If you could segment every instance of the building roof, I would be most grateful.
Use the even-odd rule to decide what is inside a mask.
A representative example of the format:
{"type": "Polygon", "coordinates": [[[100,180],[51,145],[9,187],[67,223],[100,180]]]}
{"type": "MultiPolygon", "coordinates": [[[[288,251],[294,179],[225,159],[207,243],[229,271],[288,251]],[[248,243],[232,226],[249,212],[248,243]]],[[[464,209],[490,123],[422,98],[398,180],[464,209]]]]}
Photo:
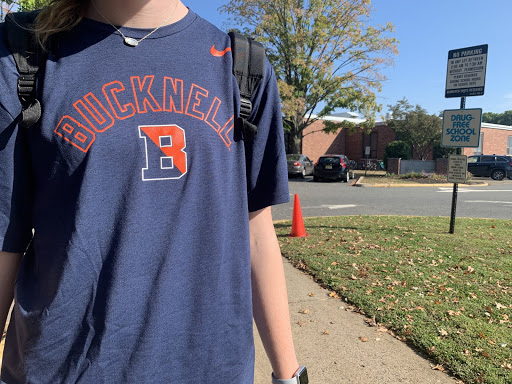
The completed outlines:
{"type": "MultiPolygon", "coordinates": [[[[351,122],[357,124],[359,124],[367,120],[363,118],[359,118],[357,114],[352,112],[344,112],[322,117],[320,120],[324,120],[336,122],[340,122],[344,121],[351,122]]],[[[312,118],[316,118],[319,116],[315,115],[311,115],[312,118]]]]}
{"type": "Polygon", "coordinates": [[[505,130],[512,131],[512,126],[508,126],[504,125],[482,122],[481,127],[484,128],[488,128],[501,130],[505,130]]]}
{"type": "MultiPolygon", "coordinates": [[[[327,116],[322,117],[321,120],[325,120],[329,121],[338,122],[346,121],[358,124],[362,123],[367,120],[363,118],[359,118],[359,114],[352,112],[345,112],[341,113],[337,113],[327,116]]],[[[512,126],[508,126],[504,125],[482,122],[480,127],[485,128],[503,130],[512,131],[512,126]]],[[[379,120],[375,122],[375,126],[383,126],[387,125],[385,120],[379,120]]],[[[316,118],[318,115],[312,115],[311,118],[316,118]]]]}

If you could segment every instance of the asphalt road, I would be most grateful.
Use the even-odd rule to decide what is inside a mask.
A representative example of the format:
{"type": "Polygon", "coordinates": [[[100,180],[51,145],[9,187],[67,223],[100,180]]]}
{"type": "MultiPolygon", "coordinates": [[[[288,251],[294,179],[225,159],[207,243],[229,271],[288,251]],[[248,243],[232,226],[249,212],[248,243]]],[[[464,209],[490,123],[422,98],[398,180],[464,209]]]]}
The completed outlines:
{"type": "MultiPolygon", "coordinates": [[[[290,199],[289,203],[273,207],[272,211],[274,220],[292,219],[293,210],[293,201],[295,193],[299,195],[303,217],[322,216],[355,215],[402,215],[425,216],[442,216],[449,217],[451,213],[451,208],[453,184],[449,184],[445,187],[355,187],[342,182],[315,182],[309,177],[305,179],[289,179],[290,199]]],[[[456,217],[512,219],[512,180],[494,181],[488,178],[478,178],[478,180],[488,183],[488,186],[459,187],[456,209],[456,217]]]]}

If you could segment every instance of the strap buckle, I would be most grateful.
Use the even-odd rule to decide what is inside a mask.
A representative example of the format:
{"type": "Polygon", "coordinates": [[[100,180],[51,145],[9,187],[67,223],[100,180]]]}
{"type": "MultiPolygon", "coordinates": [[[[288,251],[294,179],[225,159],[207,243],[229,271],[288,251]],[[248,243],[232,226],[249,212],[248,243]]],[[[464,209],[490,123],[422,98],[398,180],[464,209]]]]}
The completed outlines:
{"type": "Polygon", "coordinates": [[[36,74],[23,74],[18,77],[17,88],[18,86],[18,94],[21,101],[25,104],[31,104],[35,98],[36,74]]]}
{"type": "Polygon", "coordinates": [[[252,111],[253,106],[251,101],[249,99],[245,98],[242,97],[241,100],[240,113],[240,117],[247,119],[250,115],[252,111]]]}

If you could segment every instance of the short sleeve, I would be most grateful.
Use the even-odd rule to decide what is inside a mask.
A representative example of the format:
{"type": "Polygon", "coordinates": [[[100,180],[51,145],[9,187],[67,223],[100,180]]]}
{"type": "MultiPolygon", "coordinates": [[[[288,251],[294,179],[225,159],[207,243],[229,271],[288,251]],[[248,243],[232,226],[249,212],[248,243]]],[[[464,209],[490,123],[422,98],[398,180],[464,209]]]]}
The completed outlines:
{"type": "Polygon", "coordinates": [[[257,136],[246,144],[247,156],[247,175],[248,203],[249,211],[255,211],[269,206],[289,202],[289,195],[286,158],[280,101],[276,78],[270,63],[266,59],[265,68],[265,76],[253,99],[253,111],[249,120],[258,127],[257,136]]]}
{"type": "Polygon", "coordinates": [[[31,161],[25,134],[19,128],[17,123],[19,119],[15,117],[19,115],[21,108],[16,91],[17,83],[17,74],[14,62],[5,45],[3,33],[3,25],[0,23],[0,82],[2,90],[0,94],[0,251],[20,253],[24,252],[32,236],[31,213],[32,208],[31,161]]]}

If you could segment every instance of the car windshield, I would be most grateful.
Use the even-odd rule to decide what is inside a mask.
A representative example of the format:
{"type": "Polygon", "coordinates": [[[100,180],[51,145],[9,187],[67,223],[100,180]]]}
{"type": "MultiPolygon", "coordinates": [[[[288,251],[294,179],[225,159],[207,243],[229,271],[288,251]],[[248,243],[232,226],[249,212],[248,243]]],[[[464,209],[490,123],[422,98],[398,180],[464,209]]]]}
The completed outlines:
{"type": "Polygon", "coordinates": [[[339,164],[340,162],[340,158],[338,157],[321,157],[319,160],[319,164],[339,164]]]}
{"type": "Polygon", "coordinates": [[[299,155],[287,155],[287,160],[295,161],[299,161],[301,158],[301,156],[299,155]]]}

